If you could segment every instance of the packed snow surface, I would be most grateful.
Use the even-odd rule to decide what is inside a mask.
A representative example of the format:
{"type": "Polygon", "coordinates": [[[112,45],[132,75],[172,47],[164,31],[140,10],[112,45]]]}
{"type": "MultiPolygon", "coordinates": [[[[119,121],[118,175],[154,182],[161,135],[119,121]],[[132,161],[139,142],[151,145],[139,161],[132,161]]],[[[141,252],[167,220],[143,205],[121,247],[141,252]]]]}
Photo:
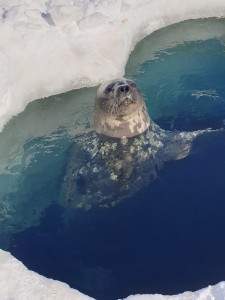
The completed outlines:
{"type": "MultiPolygon", "coordinates": [[[[47,300],[59,300],[63,299],[70,300],[89,300],[93,299],[71,288],[66,284],[58,281],[46,278],[32,271],[29,271],[21,262],[16,259],[8,252],[0,250],[0,300],[21,300],[19,299],[27,300],[38,300],[42,299],[47,300]]],[[[125,300],[185,300],[189,299],[198,300],[208,300],[213,299],[220,300],[224,300],[225,290],[225,281],[218,284],[198,291],[194,293],[192,292],[187,292],[174,296],[150,295],[140,295],[130,296],[125,300]]]]}
{"type": "MultiPolygon", "coordinates": [[[[9,120],[24,109],[28,103],[36,99],[78,88],[97,85],[104,80],[124,75],[125,66],[130,53],[136,44],[147,35],[160,28],[184,20],[225,15],[225,0],[219,0],[125,0],[29,0],[0,0],[0,132],[9,120]]],[[[92,299],[70,288],[66,284],[51,280],[26,269],[26,267],[8,253],[0,250],[0,300],[39,299],[92,299]]],[[[145,295],[130,296],[126,300],[191,299],[225,299],[225,283],[222,282],[214,286],[193,293],[189,291],[177,296],[145,295]]]]}
{"type": "Polygon", "coordinates": [[[0,0],[0,123],[0,132],[9,119],[25,109],[27,104],[36,99],[81,87],[98,85],[101,81],[124,75],[125,66],[130,53],[138,41],[154,31],[163,27],[183,20],[206,17],[221,16],[225,14],[225,0],[219,0],[168,0],[53,0],[0,0]]]}
{"type": "Polygon", "coordinates": [[[19,261],[13,257],[10,253],[0,250],[0,266],[1,264],[0,273],[0,300],[15,300],[19,299],[28,300],[41,300],[39,299],[48,300],[63,300],[61,299],[70,300],[89,300],[94,299],[81,293],[74,289],[71,289],[67,284],[54,280],[46,278],[32,271],[30,271],[19,261]]]}

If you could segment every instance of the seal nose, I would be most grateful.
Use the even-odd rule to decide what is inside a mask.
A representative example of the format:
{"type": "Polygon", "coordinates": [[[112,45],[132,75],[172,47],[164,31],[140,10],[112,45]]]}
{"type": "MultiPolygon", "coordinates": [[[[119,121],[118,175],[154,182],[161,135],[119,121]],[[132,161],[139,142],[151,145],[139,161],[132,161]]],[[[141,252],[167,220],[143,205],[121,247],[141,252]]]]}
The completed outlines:
{"type": "Polygon", "coordinates": [[[120,87],[120,92],[124,93],[124,94],[128,93],[130,89],[128,85],[123,85],[125,86],[120,87]]]}

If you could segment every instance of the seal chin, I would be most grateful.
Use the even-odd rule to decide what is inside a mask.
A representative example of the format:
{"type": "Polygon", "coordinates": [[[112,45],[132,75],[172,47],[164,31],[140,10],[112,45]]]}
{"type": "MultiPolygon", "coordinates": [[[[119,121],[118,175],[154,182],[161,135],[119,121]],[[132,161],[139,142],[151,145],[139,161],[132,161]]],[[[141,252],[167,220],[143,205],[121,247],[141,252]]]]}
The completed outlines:
{"type": "Polygon", "coordinates": [[[142,133],[150,126],[150,119],[140,90],[133,81],[123,78],[119,78],[112,81],[109,81],[102,83],[97,92],[95,103],[94,111],[91,123],[91,127],[98,133],[117,138],[132,137],[142,133]]]}

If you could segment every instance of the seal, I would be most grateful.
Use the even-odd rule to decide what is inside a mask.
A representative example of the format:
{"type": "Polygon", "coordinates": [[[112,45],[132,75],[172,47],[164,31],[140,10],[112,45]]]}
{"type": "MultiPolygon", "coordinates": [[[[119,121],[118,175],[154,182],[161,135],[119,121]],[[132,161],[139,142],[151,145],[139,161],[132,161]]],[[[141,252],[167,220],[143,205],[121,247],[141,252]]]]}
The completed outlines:
{"type": "Polygon", "coordinates": [[[152,121],[148,114],[144,100],[140,90],[134,82],[128,79],[123,78],[119,78],[112,81],[108,81],[104,83],[99,87],[95,101],[94,110],[91,122],[91,129],[85,133],[75,137],[74,141],[69,150],[62,183],[61,188],[62,192],[59,201],[62,205],[77,208],[90,209],[94,207],[105,208],[113,207],[118,204],[123,200],[133,196],[141,189],[157,177],[158,170],[168,161],[181,159],[187,156],[190,152],[194,139],[199,135],[207,131],[202,130],[191,132],[165,131],[152,121]]]}
{"type": "Polygon", "coordinates": [[[150,126],[150,120],[142,94],[138,86],[131,80],[123,78],[119,78],[112,81],[104,82],[98,89],[96,98],[94,111],[91,123],[91,127],[98,133],[117,138],[133,137],[142,133],[150,126]]]}

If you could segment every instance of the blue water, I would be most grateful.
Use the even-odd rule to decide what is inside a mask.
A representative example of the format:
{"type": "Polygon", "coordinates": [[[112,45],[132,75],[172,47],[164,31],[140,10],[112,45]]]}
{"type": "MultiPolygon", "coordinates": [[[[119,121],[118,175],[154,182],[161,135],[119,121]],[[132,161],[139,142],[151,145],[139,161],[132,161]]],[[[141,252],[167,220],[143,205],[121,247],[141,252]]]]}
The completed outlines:
{"type": "MultiPolygon", "coordinates": [[[[96,89],[76,91],[48,99],[39,100],[29,105],[25,112],[11,122],[3,133],[8,137],[12,136],[13,128],[24,129],[38,111],[38,121],[45,113],[47,117],[34,129],[42,132],[38,135],[31,134],[24,137],[22,160],[9,166],[6,173],[0,176],[0,241],[1,247],[9,251],[30,269],[48,277],[63,281],[76,289],[100,300],[113,300],[137,293],[154,293],[173,294],[189,290],[194,290],[225,280],[225,220],[224,216],[225,206],[225,131],[219,131],[198,137],[193,143],[191,155],[181,160],[168,162],[159,172],[156,179],[137,191],[137,194],[125,200],[114,208],[104,209],[95,207],[87,211],[63,206],[58,201],[64,169],[68,156],[68,150],[73,141],[73,127],[80,135],[88,125],[96,89]],[[43,122],[47,123],[49,130],[45,133],[40,130],[43,122]],[[51,116],[59,119],[54,125],[49,121],[51,116]],[[83,107],[89,107],[85,113],[83,107]]],[[[128,63],[126,74],[137,82],[145,96],[149,113],[153,120],[164,129],[186,131],[210,128],[218,129],[224,126],[225,114],[225,35],[204,40],[183,41],[154,51],[150,48],[167,33],[177,29],[173,26],[162,30],[147,38],[137,46],[128,63]],[[134,64],[135,57],[144,52],[154,52],[154,55],[140,63],[134,64]]],[[[199,27],[199,21],[192,21],[195,25],[199,27]]],[[[215,23],[214,18],[206,24],[215,23]]],[[[221,24],[225,27],[225,23],[222,19],[221,24]]]]}

